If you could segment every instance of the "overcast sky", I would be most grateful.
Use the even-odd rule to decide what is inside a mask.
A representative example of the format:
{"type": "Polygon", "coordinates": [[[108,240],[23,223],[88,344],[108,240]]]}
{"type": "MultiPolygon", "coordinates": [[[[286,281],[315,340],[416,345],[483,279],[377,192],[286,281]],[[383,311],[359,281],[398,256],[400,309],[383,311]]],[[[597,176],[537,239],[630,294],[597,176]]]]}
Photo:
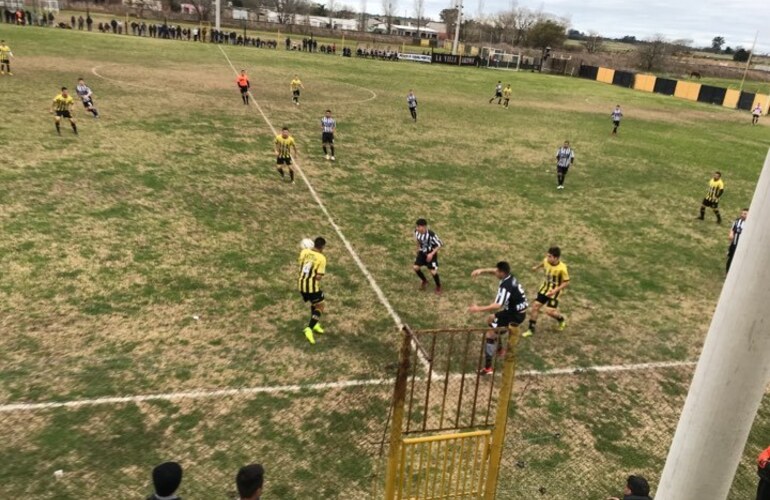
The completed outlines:
{"type": "MultiPolygon", "coordinates": [[[[569,18],[573,28],[583,31],[594,30],[605,36],[615,37],[625,35],[634,35],[638,38],[645,38],[659,33],[671,39],[692,39],[698,45],[709,45],[712,38],[718,35],[724,36],[728,46],[750,48],[756,31],[760,29],[757,52],[770,53],[770,0],[546,0],[519,0],[517,5],[535,10],[541,9],[548,13],[569,18]]],[[[511,0],[463,0],[464,12],[474,16],[478,11],[479,1],[483,1],[483,13],[490,14],[511,8],[511,0]]],[[[429,16],[437,20],[441,10],[450,6],[452,0],[426,0],[426,9],[429,16]]],[[[398,10],[403,13],[406,8],[412,15],[414,0],[398,0],[398,10]]]]}

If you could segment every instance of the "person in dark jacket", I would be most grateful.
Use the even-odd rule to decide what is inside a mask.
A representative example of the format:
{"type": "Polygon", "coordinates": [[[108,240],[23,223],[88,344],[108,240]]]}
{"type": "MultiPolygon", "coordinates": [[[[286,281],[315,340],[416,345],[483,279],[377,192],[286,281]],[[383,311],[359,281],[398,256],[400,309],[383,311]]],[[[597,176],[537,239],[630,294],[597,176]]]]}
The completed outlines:
{"type": "MultiPolygon", "coordinates": [[[[622,500],[653,500],[650,496],[650,488],[648,482],[644,477],[640,476],[630,475],[627,480],[623,495],[622,500]]],[[[613,497],[607,500],[621,500],[619,497],[613,497]]]]}
{"type": "Polygon", "coordinates": [[[181,483],[183,472],[180,464],[175,462],[165,462],[155,467],[152,472],[152,479],[155,492],[146,499],[149,500],[182,500],[175,494],[181,483]]]}

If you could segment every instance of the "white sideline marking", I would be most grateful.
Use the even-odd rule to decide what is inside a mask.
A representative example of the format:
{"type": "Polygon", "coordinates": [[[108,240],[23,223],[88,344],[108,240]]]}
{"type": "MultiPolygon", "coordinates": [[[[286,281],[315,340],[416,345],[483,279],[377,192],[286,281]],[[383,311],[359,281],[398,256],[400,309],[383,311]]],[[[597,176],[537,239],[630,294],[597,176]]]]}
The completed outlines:
{"type": "MultiPolygon", "coordinates": [[[[399,331],[403,330],[404,324],[401,319],[388,300],[374,278],[337,224],[334,220],[307,177],[295,157],[293,163],[316,203],[322,211],[351,256],[377,296],[380,302],[386,309],[388,313],[394,321],[399,331]]],[[[250,101],[255,107],[272,132],[275,137],[277,135],[277,131],[272,124],[253,95],[249,90],[250,101]]],[[[237,70],[228,56],[221,46],[217,46],[223,55],[236,76],[239,74],[237,70]]],[[[418,349],[419,359],[427,371],[429,368],[429,363],[418,349]]]]}
{"type": "MultiPolygon", "coordinates": [[[[261,394],[271,394],[333,389],[342,389],[367,386],[390,385],[394,383],[394,378],[358,380],[311,384],[302,384],[214,390],[197,390],[158,394],[95,398],[56,402],[28,403],[12,403],[0,405],[0,413],[20,412],[62,408],[69,408],[155,401],[172,401],[185,399],[194,400],[234,396],[247,396],[261,394]]],[[[639,364],[560,368],[542,371],[532,370],[518,372],[517,377],[543,377],[577,375],[596,373],[613,373],[652,370],[693,366],[697,363],[690,361],[676,361],[672,362],[655,362],[639,364]]],[[[460,378],[462,374],[456,374],[451,378],[460,378]]]]}

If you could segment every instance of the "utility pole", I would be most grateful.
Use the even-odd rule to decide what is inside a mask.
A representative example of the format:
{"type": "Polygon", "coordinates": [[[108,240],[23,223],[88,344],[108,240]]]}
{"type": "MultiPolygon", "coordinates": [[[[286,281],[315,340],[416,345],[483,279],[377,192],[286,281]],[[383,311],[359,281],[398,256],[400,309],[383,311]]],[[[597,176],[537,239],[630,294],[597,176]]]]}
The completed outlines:
{"type": "Polygon", "coordinates": [[[218,32],[221,28],[221,0],[215,0],[215,27],[218,32]]]}
{"type": "Polygon", "coordinates": [[[755,35],[755,37],[750,53],[749,51],[749,56],[747,60],[745,69],[743,75],[739,91],[742,92],[744,87],[744,85],[750,65],[751,61],[753,57],[758,37],[758,30],[755,35]]]}
{"type": "Polygon", "coordinates": [[[766,223],[770,215],[770,151],[755,190],[748,217],[735,257],[722,289],[665,465],[656,497],[667,500],[694,499],[726,500],[744,450],[749,434],[770,380],[770,327],[770,312],[765,304],[770,292],[770,253],[766,250],[770,239],[770,226],[766,223]]]}
{"type": "Polygon", "coordinates": [[[459,42],[460,27],[462,20],[462,0],[456,0],[457,4],[456,3],[457,15],[454,40],[452,50],[452,55],[457,55],[459,42]]]}

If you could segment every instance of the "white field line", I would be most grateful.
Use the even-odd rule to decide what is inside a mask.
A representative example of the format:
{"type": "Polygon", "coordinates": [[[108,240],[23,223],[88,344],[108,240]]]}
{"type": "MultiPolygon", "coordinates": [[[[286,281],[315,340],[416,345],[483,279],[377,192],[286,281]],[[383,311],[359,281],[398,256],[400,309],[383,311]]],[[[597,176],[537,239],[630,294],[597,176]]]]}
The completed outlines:
{"type": "MultiPolygon", "coordinates": [[[[130,86],[161,93],[167,92],[168,90],[137,83],[117,79],[106,76],[97,71],[105,68],[105,64],[101,66],[96,66],[91,69],[92,74],[101,79],[121,85],[130,86]]],[[[346,82],[331,80],[340,84],[345,85],[359,89],[370,94],[370,96],[366,98],[354,101],[332,102],[335,104],[346,104],[346,105],[367,103],[377,98],[377,93],[370,89],[357,85],[346,82]]],[[[177,89],[173,92],[188,94],[206,98],[217,99],[216,97],[204,94],[177,89]]]]}
{"type": "MultiPolygon", "coordinates": [[[[380,302],[385,308],[395,323],[399,331],[403,330],[404,324],[400,317],[392,306],[380,287],[351,244],[331,215],[313,186],[304,172],[296,158],[293,158],[293,163],[314,200],[319,207],[353,259],[359,269],[371,286],[380,302]]],[[[253,95],[249,90],[250,101],[255,107],[263,119],[270,129],[274,136],[277,135],[277,131],[253,95]]],[[[238,75],[238,71],[222,47],[219,44],[218,47],[236,76],[238,75]]],[[[418,350],[420,360],[427,371],[429,368],[429,363],[418,350]]]]}
{"type": "MultiPolygon", "coordinates": [[[[200,390],[116,397],[106,397],[56,402],[55,401],[36,403],[11,403],[0,405],[0,413],[23,412],[62,408],[74,408],[144,402],[211,399],[238,396],[249,396],[261,394],[295,393],[305,391],[318,391],[368,386],[391,385],[395,382],[394,378],[342,381],[312,384],[304,384],[211,390],[200,390]]],[[[533,370],[518,372],[517,377],[523,378],[579,375],[595,373],[609,373],[632,372],[694,366],[696,362],[675,361],[673,362],[657,362],[637,364],[561,368],[543,371],[533,370]]],[[[460,378],[462,374],[455,374],[451,378],[460,378]]],[[[434,379],[439,384],[441,377],[434,379]]]]}

